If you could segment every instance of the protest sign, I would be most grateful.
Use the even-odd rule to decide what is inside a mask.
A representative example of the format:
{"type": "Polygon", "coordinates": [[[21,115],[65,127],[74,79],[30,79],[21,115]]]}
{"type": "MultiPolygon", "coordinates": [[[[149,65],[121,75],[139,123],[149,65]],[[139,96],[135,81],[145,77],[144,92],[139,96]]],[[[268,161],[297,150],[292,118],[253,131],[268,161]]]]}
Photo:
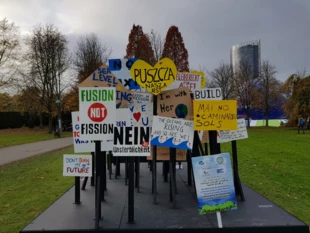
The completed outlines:
{"type": "Polygon", "coordinates": [[[204,88],[206,84],[207,80],[204,73],[205,72],[194,70],[190,73],[195,74],[199,74],[201,77],[201,84],[200,88],[204,88]]]}
{"type": "Polygon", "coordinates": [[[206,88],[202,89],[198,89],[194,90],[194,99],[197,100],[222,100],[222,93],[221,88],[206,88]]]}
{"type": "Polygon", "coordinates": [[[80,127],[79,116],[79,112],[71,112],[72,118],[72,127],[73,137],[74,153],[89,152],[94,152],[95,150],[95,144],[89,140],[81,140],[80,137],[80,127]]]}
{"type": "MultiPolygon", "coordinates": [[[[74,153],[89,152],[94,152],[95,150],[95,145],[94,141],[88,140],[81,140],[80,137],[80,125],[79,112],[71,112],[72,118],[72,127],[73,137],[74,153]]],[[[101,141],[101,151],[112,151],[113,149],[113,140],[108,140],[104,141],[101,141]]]]}
{"type": "Polygon", "coordinates": [[[159,94],[157,100],[157,115],[160,116],[170,117],[181,118],[185,118],[188,116],[192,116],[193,114],[192,102],[190,92],[188,88],[178,88],[180,89],[175,89],[167,91],[165,91],[159,94]]]}
{"type": "Polygon", "coordinates": [[[215,155],[192,157],[192,163],[194,175],[196,191],[198,203],[199,213],[202,214],[213,213],[219,211],[223,211],[237,209],[237,205],[234,184],[231,165],[230,157],[229,153],[224,153],[215,155]]]}
{"type": "Polygon", "coordinates": [[[119,81],[119,79],[114,76],[106,65],[103,64],[87,78],[81,83],[77,86],[80,88],[81,87],[115,87],[116,93],[116,108],[124,108],[128,105],[132,98],[132,96],[131,91],[125,88],[123,84],[119,81]]]}
{"type": "MultiPolygon", "coordinates": [[[[157,147],[157,149],[156,160],[161,161],[169,161],[170,159],[170,148],[166,147],[157,147]]],[[[176,161],[186,161],[187,151],[182,149],[176,149],[176,161]]],[[[147,156],[147,160],[152,160],[152,156],[147,156]]],[[[153,149],[151,146],[151,149],[150,154],[152,155],[152,151],[153,149]]]]}
{"type": "Polygon", "coordinates": [[[168,90],[182,88],[186,87],[189,88],[189,89],[192,94],[195,89],[200,89],[201,87],[201,75],[196,73],[197,74],[186,72],[178,72],[175,81],[165,90],[168,90]]]}
{"type": "Polygon", "coordinates": [[[150,156],[150,145],[149,141],[150,135],[150,127],[136,126],[132,126],[130,116],[131,118],[130,109],[126,108],[127,109],[118,109],[117,111],[116,122],[114,130],[114,137],[113,156],[150,156]]]}
{"type": "Polygon", "coordinates": [[[115,75],[124,86],[127,89],[133,91],[142,91],[140,85],[131,78],[130,74],[130,70],[135,61],[139,60],[136,58],[129,58],[127,59],[110,59],[108,60],[109,66],[110,71],[115,75]]]}
{"type": "Polygon", "coordinates": [[[193,129],[193,121],[165,117],[157,116],[153,116],[153,121],[151,137],[151,145],[158,146],[163,146],[171,148],[176,148],[188,150],[191,150],[193,145],[194,130],[193,129]]]}
{"type": "Polygon", "coordinates": [[[194,100],[194,129],[197,130],[237,130],[237,105],[235,100],[194,100]]]}
{"type": "Polygon", "coordinates": [[[141,126],[150,127],[152,126],[153,110],[152,95],[149,93],[135,92],[131,94],[133,94],[133,98],[128,107],[130,109],[132,124],[134,126],[141,126]]]}
{"type": "Polygon", "coordinates": [[[95,88],[90,88],[81,87],[79,90],[79,103],[81,127],[80,130],[80,136],[82,140],[113,140],[113,131],[114,125],[116,118],[116,111],[115,104],[116,98],[115,87],[95,88]]]}
{"type": "Polygon", "coordinates": [[[74,176],[87,177],[91,177],[92,175],[92,156],[90,155],[74,155],[64,154],[63,157],[63,176],[74,176]]]}
{"type": "Polygon", "coordinates": [[[164,58],[158,61],[154,67],[142,60],[137,60],[132,66],[130,70],[131,77],[139,84],[141,88],[144,88],[152,94],[157,95],[173,83],[176,77],[177,73],[177,69],[174,63],[170,58],[164,58]]]}
{"type": "Polygon", "coordinates": [[[206,130],[198,130],[197,133],[198,131],[199,138],[202,144],[203,143],[209,143],[209,132],[206,130]]]}
{"type": "Polygon", "coordinates": [[[219,130],[217,136],[217,142],[220,143],[227,142],[235,140],[245,139],[248,138],[247,127],[246,129],[245,119],[241,118],[243,119],[238,119],[237,124],[237,130],[223,131],[225,130],[219,130]]]}
{"type": "MultiPolygon", "coordinates": [[[[175,118],[179,118],[188,120],[192,117],[193,113],[192,101],[190,92],[189,88],[181,88],[165,91],[164,91],[158,95],[157,102],[157,115],[160,116],[175,118]]],[[[169,160],[170,156],[169,148],[167,148],[160,146],[156,150],[158,160],[169,160]]],[[[177,149],[177,159],[183,160],[186,159],[186,155],[187,151],[185,150],[181,150],[177,149]]]]}

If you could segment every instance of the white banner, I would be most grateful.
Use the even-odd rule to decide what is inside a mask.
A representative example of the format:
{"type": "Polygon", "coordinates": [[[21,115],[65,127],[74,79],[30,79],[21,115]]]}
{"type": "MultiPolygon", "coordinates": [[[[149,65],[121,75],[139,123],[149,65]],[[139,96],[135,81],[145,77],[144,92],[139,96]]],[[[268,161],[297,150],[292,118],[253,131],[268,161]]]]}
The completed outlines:
{"type": "Polygon", "coordinates": [[[113,156],[150,156],[150,145],[149,141],[150,133],[150,127],[137,126],[133,126],[131,122],[130,115],[130,109],[118,109],[117,112],[116,126],[114,129],[114,139],[113,156]]]}
{"type": "Polygon", "coordinates": [[[79,87],[80,125],[80,138],[83,140],[113,140],[113,133],[114,125],[116,117],[116,92],[115,87],[95,87],[97,88],[79,87]]]}
{"type": "Polygon", "coordinates": [[[91,177],[92,175],[92,156],[90,155],[74,155],[64,154],[63,157],[63,176],[74,176],[87,177],[91,177]]]}
{"type": "Polygon", "coordinates": [[[194,90],[194,99],[197,100],[221,100],[223,99],[222,94],[221,88],[205,88],[203,89],[198,89],[194,90]]]}
{"type": "Polygon", "coordinates": [[[248,138],[247,128],[246,127],[245,123],[245,119],[241,118],[243,119],[238,119],[237,128],[238,126],[237,130],[222,130],[218,131],[217,138],[217,142],[220,143],[228,142],[230,141],[244,139],[248,138]]]}

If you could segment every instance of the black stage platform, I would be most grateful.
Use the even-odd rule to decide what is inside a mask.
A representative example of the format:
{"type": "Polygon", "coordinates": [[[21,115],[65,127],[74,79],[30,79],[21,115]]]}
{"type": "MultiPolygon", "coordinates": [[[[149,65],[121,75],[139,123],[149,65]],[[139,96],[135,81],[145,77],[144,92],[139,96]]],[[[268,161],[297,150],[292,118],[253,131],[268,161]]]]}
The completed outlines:
{"type": "Polygon", "coordinates": [[[158,194],[157,198],[158,204],[154,206],[151,191],[151,173],[147,167],[147,163],[140,164],[140,193],[135,193],[135,216],[136,224],[127,224],[128,215],[127,202],[127,188],[124,181],[124,167],[121,168],[122,176],[117,179],[108,180],[106,195],[105,193],[106,201],[102,203],[102,210],[103,220],[100,221],[100,230],[94,230],[95,226],[95,212],[94,208],[95,204],[94,192],[95,188],[87,185],[85,190],[81,192],[81,200],[82,204],[78,205],[74,204],[74,187],[69,190],[46,210],[21,231],[22,232],[101,232],[129,231],[134,232],[161,232],[165,231],[172,232],[188,232],[192,233],[199,232],[261,232],[265,233],[270,232],[276,232],[309,233],[309,227],[305,224],[248,187],[243,184],[243,189],[246,200],[245,202],[238,201],[238,210],[230,211],[222,213],[223,228],[219,229],[217,226],[216,214],[200,215],[198,213],[195,195],[193,191],[193,187],[189,188],[186,184],[187,179],[186,170],[186,164],[182,163],[185,169],[177,170],[177,209],[172,209],[172,205],[169,201],[169,183],[164,183],[161,173],[161,163],[158,163],[158,173],[157,184],[158,194]]]}

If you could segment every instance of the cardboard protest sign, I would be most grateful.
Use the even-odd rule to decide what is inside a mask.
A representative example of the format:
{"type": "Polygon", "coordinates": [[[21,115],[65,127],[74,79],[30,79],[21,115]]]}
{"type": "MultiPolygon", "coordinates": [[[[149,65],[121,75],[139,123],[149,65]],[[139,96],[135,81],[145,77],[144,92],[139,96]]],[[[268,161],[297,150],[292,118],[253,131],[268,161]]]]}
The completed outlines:
{"type": "Polygon", "coordinates": [[[196,73],[197,74],[186,72],[178,72],[175,81],[165,90],[168,90],[182,88],[186,87],[189,88],[191,93],[196,89],[200,89],[201,87],[201,75],[196,73]]]}
{"type": "Polygon", "coordinates": [[[199,213],[202,214],[214,213],[217,211],[221,211],[232,210],[237,209],[237,204],[231,165],[230,157],[229,153],[223,153],[214,155],[193,157],[192,161],[198,205],[199,213]]]}
{"type": "MultiPolygon", "coordinates": [[[[170,148],[166,147],[157,147],[157,149],[156,160],[163,161],[170,161],[170,148]],[[160,153],[157,152],[160,151],[160,153]]],[[[186,157],[187,155],[186,152],[188,151],[181,149],[176,149],[176,161],[186,161],[186,157]]],[[[147,159],[148,160],[152,160],[152,156],[148,156],[147,159]]],[[[154,148],[151,148],[151,150],[150,154],[152,155],[152,149],[154,148]]]]}
{"type": "Polygon", "coordinates": [[[237,107],[236,100],[194,100],[194,129],[197,130],[237,130],[237,107]]]}
{"type": "Polygon", "coordinates": [[[110,71],[115,75],[124,86],[127,89],[133,91],[141,91],[141,89],[140,85],[131,78],[130,74],[130,70],[135,61],[139,60],[136,58],[129,58],[127,59],[110,59],[108,60],[109,66],[110,71]]]}
{"type": "Polygon", "coordinates": [[[118,78],[116,78],[106,65],[103,64],[87,78],[81,83],[77,86],[80,88],[81,87],[115,87],[116,91],[116,108],[124,108],[128,105],[132,98],[132,96],[131,91],[125,88],[118,78]]]}
{"type": "Polygon", "coordinates": [[[188,150],[191,150],[193,145],[194,132],[193,127],[193,121],[165,117],[157,116],[153,116],[153,121],[151,137],[151,145],[156,146],[163,146],[171,148],[176,148],[188,150]]]}
{"type": "Polygon", "coordinates": [[[205,88],[203,89],[198,89],[194,90],[193,95],[194,93],[194,99],[197,100],[221,100],[223,99],[222,94],[221,88],[205,88]]]}
{"type": "MultiPolygon", "coordinates": [[[[95,145],[94,141],[88,140],[80,140],[80,125],[79,112],[71,112],[72,118],[72,127],[73,137],[74,153],[89,152],[94,152],[95,150],[95,145]]],[[[113,140],[109,140],[105,141],[101,141],[101,151],[112,151],[113,149],[113,140]]]]}
{"type": "Polygon", "coordinates": [[[245,139],[248,138],[247,127],[246,129],[245,119],[241,118],[243,119],[238,119],[237,123],[238,125],[237,130],[223,131],[225,130],[219,130],[217,136],[217,142],[220,143],[227,142],[235,140],[245,139]]]}
{"type": "Polygon", "coordinates": [[[131,126],[130,113],[130,109],[126,108],[127,109],[118,109],[117,111],[116,124],[114,130],[114,137],[113,156],[150,156],[150,145],[149,141],[150,135],[150,127],[136,126],[131,126]]]}
{"type": "Polygon", "coordinates": [[[209,143],[209,132],[206,130],[198,130],[199,140],[200,138],[201,143],[209,143]]]}
{"type": "Polygon", "coordinates": [[[92,175],[92,156],[90,155],[72,155],[67,154],[63,155],[63,176],[74,176],[87,177],[91,177],[92,175]]]}
{"type": "Polygon", "coordinates": [[[115,87],[95,88],[90,88],[80,87],[79,90],[79,103],[81,127],[80,130],[80,136],[82,140],[113,140],[113,131],[114,125],[116,118],[116,110],[115,106],[116,100],[116,96],[115,87]]]}
{"type": "Polygon", "coordinates": [[[185,118],[188,116],[192,116],[193,114],[192,102],[190,92],[188,88],[178,88],[180,89],[175,89],[167,91],[165,91],[159,94],[157,100],[157,115],[160,116],[170,117],[181,118],[185,118]]]}
{"type": "Polygon", "coordinates": [[[152,96],[150,93],[134,92],[133,94],[133,98],[128,107],[130,110],[132,122],[133,127],[134,126],[142,126],[151,127],[152,125],[153,111],[153,107],[152,96]]]}
{"type": "Polygon", "coordinates": [[[157,95],[165,89],[174,82],[177,73],[177,69],[174,63],[170,58],[164,58],[158,61],[154,67],[142,60],[137,60],[132,66],[130,70],[131,77],[139,84],[141,88],[144,88],[152,94],[157,95]]]}

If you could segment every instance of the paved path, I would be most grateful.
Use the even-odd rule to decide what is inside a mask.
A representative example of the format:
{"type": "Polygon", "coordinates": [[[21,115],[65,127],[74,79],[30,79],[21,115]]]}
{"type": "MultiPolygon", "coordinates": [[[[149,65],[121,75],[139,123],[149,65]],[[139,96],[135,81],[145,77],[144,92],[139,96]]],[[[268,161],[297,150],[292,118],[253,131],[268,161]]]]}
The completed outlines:
{"type": "Polygon", "coordinates": [[[66,138],[62,138],[49,140],[38,142],[8,147],[4,148],[0,148],[0,165],[6,164],[33,156],[60,149],[73,145],[73,141],[72,137],[68,137],[66,138]]]}

